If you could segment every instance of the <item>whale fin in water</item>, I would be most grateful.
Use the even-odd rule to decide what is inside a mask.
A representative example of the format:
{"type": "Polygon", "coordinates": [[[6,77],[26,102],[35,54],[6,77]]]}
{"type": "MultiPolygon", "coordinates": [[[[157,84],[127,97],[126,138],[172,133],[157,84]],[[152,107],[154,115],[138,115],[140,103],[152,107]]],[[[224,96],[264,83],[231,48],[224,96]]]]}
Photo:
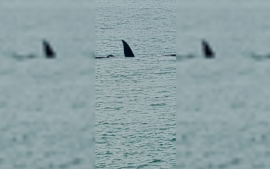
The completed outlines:
{"type": "Polygon", "coordinates": [[[122,39],[123,44],[124,52],[125,57],[135,57],[131,49],[127,43],[123,40],[122,39]]]}
{"type": "Polygon", "coordinates": [[[46,57],[47,58],[55,58],[56,56],[56,54],[53,49],[50,45],[48,41],[44,40],[43,41],[43,50],[46,57]]]}
{"type": "Polygon", "coordinates": [[[95,57],[95,59],[98,59],[111,58],[116,56],[109,54],[111,55],[109,55],[106,57],[95,57]]]}
{"type": "Polygon", "coordinates": [[[214,52],[207,41],[203,40],[202,41],[202,47],[203,53],[206,58],[214,58],[215,57],[215,53],[214,52]]]}

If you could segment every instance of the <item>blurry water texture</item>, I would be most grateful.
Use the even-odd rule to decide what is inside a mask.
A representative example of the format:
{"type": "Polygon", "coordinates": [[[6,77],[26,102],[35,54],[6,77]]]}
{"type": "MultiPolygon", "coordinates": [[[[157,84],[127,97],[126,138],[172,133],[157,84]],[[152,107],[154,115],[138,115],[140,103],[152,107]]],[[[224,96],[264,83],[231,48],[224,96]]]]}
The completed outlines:
{"type": "Polygon", "coordinates": [[[179,54],[177,61],[177,168],[182,169],[266,169],[270,168],[270,121],[270,108],[269,104],[270,94],[268,87],[270,83],[269,72],[270,74],[270,50],[269,46],[270,42],[270,23],[267,21],[270,16],[269,9],[270,3],[265,0],[258,1],[244,0],[237,1],[205,0],[181,1],[179,0],[177,6],[177,54],[179,54]],[[208,60],[202,58],[200,48],[200,41],[203,37],[209,41],[216,53],[216,59],[208,60]],[[180,57],[191,53],[198,57],[192,59],[182,60],[180,57]]]}
{"type": "Polygon", "coordinates": [[[95,128],[96,146],[96,168],[111,168],[115,169],[122,168],[143,168],[147,169],[168,168],[176,168],[176,61],[175,57],[158,57],[161,55],[175,53],[176,35],[176,9],[174,0],[151,0],[147,1],[139,0],[116,0],[112,1],[98,0],[96,3],[96,23],[95,28],[96,43],[95,50],[96,56],[105,56],[112,54],[118,58],[101,59],[96,60],[96,124],[95,128]],[[122,39],[126,41],[130,46],[135,54],[135,58],[124,58],[122,39]]]}
{"type": "Polygon", "coordinates": [[[0,66],[0,169],[79,169],[94,168],[94,106],[95,99],[94,92],[94,61],[93,57],[94,41],[94,3],[88,1],[54,0],[28,0],[24,1],[16,0],[1,0],[0,11],[0,55],[1,59],[0,66]],[[42,53],[42,41],[43,37],[51,43],[57,54],[57,59],[46,59],[42,53]]]}

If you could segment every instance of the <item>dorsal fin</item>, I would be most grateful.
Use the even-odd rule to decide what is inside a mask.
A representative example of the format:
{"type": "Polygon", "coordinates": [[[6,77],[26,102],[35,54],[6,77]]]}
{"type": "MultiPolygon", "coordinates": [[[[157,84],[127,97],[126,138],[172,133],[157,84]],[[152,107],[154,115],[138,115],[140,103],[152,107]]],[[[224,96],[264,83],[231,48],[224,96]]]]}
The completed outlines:
{"type": "Polygon", "coordinates": [[[123,40],[122,39],[123,44],[124,52],[125,57],[135,57],[131,49],[127,43],[123,40]]]}
{"type": "Polygon", "coordinates": [[[202,41],[202,49],[203,53],[206,58],[214,58],[215,57],[215,53],[214,52],[211,48],[207,41],[203,40],[202,41]]]}
{"type": "Polygon", "coordinates": [[[43,50],[46,57],[47,58],[55,58],[56,56],[55,52],[54,51],[50,45],[48,41],[44,40],[43,41],[43,50]]]}

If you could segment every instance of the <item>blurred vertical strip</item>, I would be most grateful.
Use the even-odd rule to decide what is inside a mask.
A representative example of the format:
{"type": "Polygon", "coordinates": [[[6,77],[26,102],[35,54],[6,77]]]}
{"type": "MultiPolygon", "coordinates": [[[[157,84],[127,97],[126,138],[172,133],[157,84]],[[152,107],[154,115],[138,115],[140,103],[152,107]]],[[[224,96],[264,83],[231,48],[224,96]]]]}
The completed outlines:
{"type": "MultiPolygon", "coordinates": [[[[257,148],[258,142],[262,145],[270,140],[265,139],[256,140],[257,136],[268,136],[269,130],[265,127],[260,126],[269,126],[269,111],[267,111],[268,103],[264,104],[264,93],[268,93],[269,89],[264,87],[264,72],[264,64],[257,66],[255,62],[249,58],[253,52],[258,52],[269,53],[269,21],[268,23],[270,2],[266,0],[254,1],[239,0],[237,1],[229,0],[225,1],[219,0],[178,0],[177,9],[177,104],[177,168],[182,169],[209,168],[259,168],[262,166],[269,166],[269,157],[266,152],[267,148],[257,148]],[[209,40],[213,45],[217,55],[217,58],[210,61],[203,58],[200,46],[201,39],[209,40]],[[191,59],[180,59],[191,54],[195,57],[191,59]],[[259,156],[255,156],[251,158],[250,154],[263,154],[259,156]],[[250,72],[242,74],[242,70],[249,70],[250,72]],[[258,69],[260,73],[257,74],[258,69]]],[[[265,63],[263,59],[261,63],[265,63]]],[[[265,67],[269,68],[269,64],[265,67]]]]}
{"type": "Polygon", "coordinates": [[[92,42],[91,47],[92,51],[91,52],[92,56],[91,63],[92,71],[90,72],[94,72],[91,75],[91,97],[92,95],[91,102],[92,104],[90,109],[92,110],[90,111],[93,115],[92,114],[91,124],[92,124],[91,128],[93,129],[91,133],[91,134],[93,138],[93,145],[91,150],[92,154],[92,161],[91,163],[93,167],[91,168],[95,169],[95,102],[96,104],[95,95],[95,0],[91,0],[92,5],[93,3],[91,10],[91,19],[92,17],[91,24],[91,40],[92,42]]]}
{"type": "MultiPolygon", "coordinates": [[[[90,30],[91,42],[91,49],[90,53],[91,53],[90,65],[89,65],[91,68],[90,80],[90,84],[89,88],[91,92],[90,91],[91,98],[89,101],[91,105],[90,108],[89,112],[91,113],[91,117],[93,117],[89,119],[89,121],[91,124],[91,135],[93,139],[90,140],[92,140],[91,153],[91,161],[90,163],[92,167],[88,167],[95,169],[95,0],[91,0],[91,9],[90,7],[91,12],[90,17],[91,15],[91,22],[90,26],[91,26],[90,30]]],[[[87,3],[87,0],[86,1],[87,3]]]]}
{"type": "Polygon", "coordinates": [[[94,50],[95,0],[81,0],[77,1],[71,0],[24,0],[1,0],[0,5],[0,56],[1,60],[0,67],[0,169],[13,168],[26,168],[30,169],[45,168],[63,168],[90,169],[95,168],[95,138],[94,134],[95,118],[95,69],[94,50]],[[42,42],[46,38],[56,53],[57,58],[45,59],[42,47],[42,42]]]}
{"type": "Polygon", "coordinates": [[[179,30],[180,24],[179,26],[180,19],[179,17],[181,13],[180,12],[180,8],[181,0],[176,0],[176,168],[180,168],[180,162],[178,162],[180,159],[179,153],[180,149],[179,142],[179,127],[178,123],[179,111],[180,111],[179,106],[179,80],[177,79],[181,78],[179,76],[179,63],[181,62],[178,62],[179,58],[178,59],[181,47],[180,49],[179,45],[179,34],[180,34],[179,30]]]}

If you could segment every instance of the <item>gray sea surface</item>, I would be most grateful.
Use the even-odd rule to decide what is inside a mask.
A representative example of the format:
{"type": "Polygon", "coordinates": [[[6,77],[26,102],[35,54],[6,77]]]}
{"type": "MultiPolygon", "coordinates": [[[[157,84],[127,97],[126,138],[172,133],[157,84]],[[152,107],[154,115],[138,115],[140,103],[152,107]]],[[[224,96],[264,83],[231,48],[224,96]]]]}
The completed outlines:
{"type": "Polygon", "coordinates": [[[96,3],[96,21],[95,29],[96,43],[95,50],[96,56],[105,56],[112,54],[118,58],[102,59],[96,59],[96,112],[95,116],[96,122],[95,130],[96,148],[96,168],[143,168],[147,169],[151,168],[155,169],[160,168],[176,168],[176,57],[165,57],[160,55],[175,53],[176,37],[176,2],[172,0],[129,1],[121,0],[110,1],[98,0],[96,3]],[[122,39],[126,41],[130,46],[135,54],[135,58],[125,58],[123,52],[122,39]]]}
{"type": "Polygon", "coordinates": [[[55,1],[49,0],[44,1],[38,0],[28,0],[24,1],[14,0],[1,0],[0,11],[1,28],[0,29],[0,107],[0,169],[79,169],[94,168],[94,108],[95,104],[94,77],[94,73],[93,44],[94,34],[93,30],[94,19],[93,15],[94,9],[93,3],[87,2],[76,3],[70,0],[59,0],[55,1]],[[42,51],[42,39],[47,39],[55,50],[57,54],[56,59],[46,59],[42,51]]]}
{"type": "Polygon", "coordinates": [[[270,168],[270,151],[269,147],[270,143],[270,108],[269,104],[270,94],[268,87],[270,83],[269,73],[270,69],[269,29],[270,25],[268,19],[270,15],[269,10],[270,3],[264,0],[258,1],[229,1],[197,0],[184,3],[178,2],[177,25],[177,52],[178,56],[177,61],[177,168],[182,169],[266,169],[270,168]],[[201,39],[205,39],[209,42],[216,54],[216,59],[203,59],[200,45],[201,39]],[[183,59],[185,55],[194,54],[194,59],[183,59]]]}

